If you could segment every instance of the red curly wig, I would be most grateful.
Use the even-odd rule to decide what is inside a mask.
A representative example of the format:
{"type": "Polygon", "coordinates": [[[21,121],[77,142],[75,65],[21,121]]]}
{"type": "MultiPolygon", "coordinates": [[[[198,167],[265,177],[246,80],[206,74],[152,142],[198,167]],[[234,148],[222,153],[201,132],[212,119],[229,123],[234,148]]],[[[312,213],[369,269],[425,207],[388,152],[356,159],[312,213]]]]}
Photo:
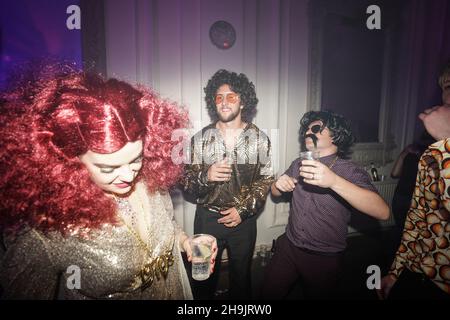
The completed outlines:
{"type": "Polygon", "coordinates": [[[100,76],[83,72],[72,72],[64,75],[54,75],[49,79],[36,81],[27,85],[35,88],[31,90],[21,87],[1,96],[0,125],[0,225],[2,229],[15,232],[26,226],[44,231],[58,230],[64,234],[83,233],[99,228],[104,224],[117,224],[115,203],[91,180],[87,170],[78,157],[89,150],[99,153],[112,153],[122,148],[126,143],[142,139],[144,143],[143,166],[138,178],[145,181],[150,192],[160,189],[167,189],[176,183],[182,172],[182,165],[174,164],[171,158],[172,149],[179,141],[172,141],[172,131],[187,127],[188,121],[187,112],[173,103],[163,100],[153,92],[142,87],[135,87],[115,79],[105,80],[100,76]]]}

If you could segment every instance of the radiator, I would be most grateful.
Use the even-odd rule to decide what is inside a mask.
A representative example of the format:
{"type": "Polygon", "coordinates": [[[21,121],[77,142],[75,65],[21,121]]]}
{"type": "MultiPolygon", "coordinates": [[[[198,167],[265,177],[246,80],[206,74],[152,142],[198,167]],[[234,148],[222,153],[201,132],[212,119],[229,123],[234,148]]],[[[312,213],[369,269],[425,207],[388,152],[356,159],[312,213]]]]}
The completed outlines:
{"type": "Polygon", "coordinates": [[[386,180],[388,181],[375,182],[373,183],[376,188],[377,188],[380,195],[388,204],[391,210],[391,213],[389,219],[385,221],[379,221],[380,225],[380,226],[385,227],[393,226],[395,225],[395,221],[394,217],[392,213],[392,201],[394,194],[395,189],[397,184],[397,180],[386,180]]]}
{"type": "Polygon", "coordinates": [[[396,180],[386,180],[388,181],[373,182],[373,184],[377,189],[380,195],[388,204],[391,210],[391,213],[389,219],[385,221],[378,220],[371,218],[366,215],[362,213],[357,212],[352,214],[352,221],[349,226],[348,229],[349,234],[355,233],[359,233],[364,230],[370,230],[376,228],[383,228],[395,226],[395,220],[392,214],[392,209],[391,205],[397,182],[396,180]]]}

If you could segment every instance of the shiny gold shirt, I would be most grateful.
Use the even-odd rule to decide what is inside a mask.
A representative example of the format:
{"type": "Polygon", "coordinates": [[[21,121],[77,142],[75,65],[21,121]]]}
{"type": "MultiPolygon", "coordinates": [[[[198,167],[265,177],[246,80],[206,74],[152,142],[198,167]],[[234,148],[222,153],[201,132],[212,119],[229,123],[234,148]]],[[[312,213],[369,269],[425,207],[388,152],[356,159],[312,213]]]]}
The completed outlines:
{"type": "Polygon", "coordinates": [[[271,143],[267,136],[255,125],[251,123],[247,124],[238,137],[232,150],[227,149],[224,139],[214,123],[204,128],[192,138],[190,146],[190,162],[185,167],[185,175],[181,182],[185,191],[195,197],[197,203],[212,211],[216,212],[235,207],[243,219],[256,214],[264,205],[269,188],[274,179],[271,157],[271,143]],[[225,158],[230,159],[232,174],[230,181],[224,182],[207,182],[207,171],[212,164],[225,158]]]}

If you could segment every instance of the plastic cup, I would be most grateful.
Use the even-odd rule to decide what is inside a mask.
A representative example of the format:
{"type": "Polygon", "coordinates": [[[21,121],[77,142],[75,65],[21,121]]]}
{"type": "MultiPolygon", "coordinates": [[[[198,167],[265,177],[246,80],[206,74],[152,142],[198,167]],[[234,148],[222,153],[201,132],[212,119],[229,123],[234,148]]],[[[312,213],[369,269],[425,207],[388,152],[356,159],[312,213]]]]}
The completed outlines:
{"type": "MultiPolygon", "coordinates": [[[[300,166],[303,166],[302,161],[305,160],[318,160],[320,156],[320,155],[319,151],[303,151],[305,152],[300,152],[300,166]]],[[[297,178],[302,179],[304,178],[300,176],[297,178]]]]}
{"type": "Polygon", "coordinates": [[[303,160],[318,160],[320,157],[320,152],[318,151],[303,151],[305,152],[300,152],[300,159],[303,160]]]}
{"type": "Polygon", "coordinates": [[[192,251],[192,277],[194,280],[201,281],[208,279],[210,274],[210,260],[212,253],[212,246],[214,242],[215,238],[213,236],[206,234],[195,234],[190,239],[192,251]]]}

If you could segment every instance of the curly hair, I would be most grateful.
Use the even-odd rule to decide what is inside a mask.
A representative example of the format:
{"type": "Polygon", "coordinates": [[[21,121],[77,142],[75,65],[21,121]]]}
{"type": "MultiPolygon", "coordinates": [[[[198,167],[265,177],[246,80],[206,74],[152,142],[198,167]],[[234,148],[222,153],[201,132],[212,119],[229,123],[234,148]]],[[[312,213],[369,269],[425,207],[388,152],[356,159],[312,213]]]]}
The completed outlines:
{"type": "Polygon", "coordinates": [[[242,73],[239,74],[222,69],[219,69],[208,82],[206,87],[204,88],[206,105],[210,116],[213,121],[217,121],[218,119],[217,111],[215,101],[215,96],[217,91],[222,85],[227,84],[232,91],[239,94],[243,106],[242,113],[242,119],[247,122],[250,122],[256,112],[257,100],[254,83],[250,82],[246,75],[242,73]]]}
{"type": "Polygon", "coordinates": [[[300,121],[300,134],[302,146],[302,150],[305,150],[305,138],[304,138],[309,126],[312,122],[320,120],[323,124],[321,130],[328,128],[334,144],[338,147],[338,155],[343,158],[349,157],[351,147],[355,141],[354,135],[353,135],[349,121],[341,115],[328,111],[309,111],[304,115],[300,121]]]}
{"type": "Polygon", "coordinates": [[[187,112],[175,104],[163,100],[153,92],[142,87],[135,87],[115,79],[106,80],[98,75],[81,72],[53,74],[50,78],[38,80],[27,85],[42,88],[40,92],[21,87],[2,95],[0,115],[0,190],[0,228],[14,232],[26,227],[36,228],[45,232],[55,230],[64,233],[86,233],[105,224],[117,224],[116,205],[90,178],[89,173],[78,157],[89,150],[100,153],[111,153],[120,149],[127,143],[142,139],[144,147],[143,154],[143,166],[137,178],[145,182],[150,193],[160,189],[167,189],[176,183],[182,172],[182,166],[174,164],[171,158],[172,148],[179,142],[170,140],[174,129],[185,128],[188,123],[187,112]],[[29,92],[37,93],[30,97],[29,92]]]}

